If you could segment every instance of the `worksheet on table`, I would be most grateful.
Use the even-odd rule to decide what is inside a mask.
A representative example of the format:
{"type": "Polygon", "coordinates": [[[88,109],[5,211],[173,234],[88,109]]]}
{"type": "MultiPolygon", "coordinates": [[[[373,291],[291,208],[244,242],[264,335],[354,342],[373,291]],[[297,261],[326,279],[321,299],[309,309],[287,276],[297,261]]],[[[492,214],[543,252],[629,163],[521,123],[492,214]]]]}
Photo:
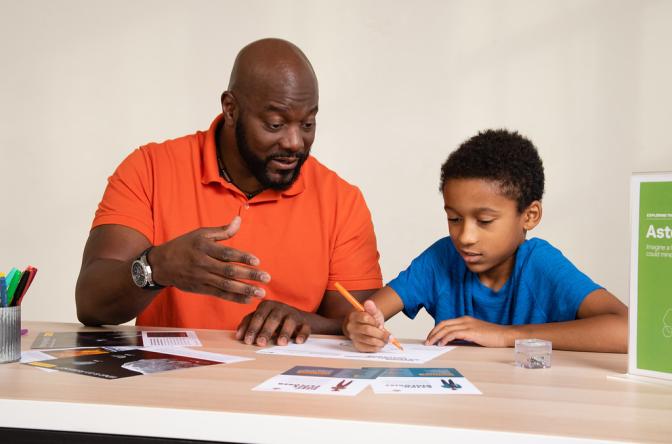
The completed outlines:
{"type": "Polygon", "coordinates": [[[420,344],[410,344],[402,343],[404,350],[400,350],[390,344],[386,345],[379,353],[362,353],[355,350],[350,340],[344,339],[311,338],[302,344],[291,343],[285,346],[276,346],[260,350],[256,353],[274,355],[313,357],[360,360],[419,364],[427,362],[455,348],[451,346],[427,346],[420,344]]]}

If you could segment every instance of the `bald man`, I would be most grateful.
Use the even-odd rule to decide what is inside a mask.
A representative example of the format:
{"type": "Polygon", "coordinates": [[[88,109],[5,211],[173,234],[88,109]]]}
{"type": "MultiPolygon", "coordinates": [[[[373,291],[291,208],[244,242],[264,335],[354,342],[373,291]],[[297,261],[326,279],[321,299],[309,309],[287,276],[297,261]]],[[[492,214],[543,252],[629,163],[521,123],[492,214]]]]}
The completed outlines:
{"type": "Polygon", "coordinates": [[[228,89],[221,96],[222,113],[214,120],[208,130],[158,144],[142,146],[127,157],[110,178],[85,247],[76,289],[77,317],[86,325],[119,324],[136,318],[137,325],[236,330],[236,337],[248,344],[264,346],[273,342],[283,346],[293,339],[300,344],[312,333],[340,334],[343,317],[353,309],[334,291],[337,280],[362,300],[383,286],[371,216],[360,191],[324,166],[309,154],[315,135],[318,106],[318,83],[310,62],[297,46],[280,39],[263,39],[242,48],[234,63],[228,89]]]}

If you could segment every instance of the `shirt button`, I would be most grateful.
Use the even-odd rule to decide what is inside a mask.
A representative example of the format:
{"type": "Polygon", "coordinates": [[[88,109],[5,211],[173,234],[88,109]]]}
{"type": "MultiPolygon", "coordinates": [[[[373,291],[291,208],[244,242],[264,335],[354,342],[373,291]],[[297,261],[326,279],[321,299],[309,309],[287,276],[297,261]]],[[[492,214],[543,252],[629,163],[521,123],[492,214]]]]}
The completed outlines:
{"type": "Polygon", "coordinates": [[[245,209],[249,209],[249,204],[245,204],[244,207],[245,209]]]}

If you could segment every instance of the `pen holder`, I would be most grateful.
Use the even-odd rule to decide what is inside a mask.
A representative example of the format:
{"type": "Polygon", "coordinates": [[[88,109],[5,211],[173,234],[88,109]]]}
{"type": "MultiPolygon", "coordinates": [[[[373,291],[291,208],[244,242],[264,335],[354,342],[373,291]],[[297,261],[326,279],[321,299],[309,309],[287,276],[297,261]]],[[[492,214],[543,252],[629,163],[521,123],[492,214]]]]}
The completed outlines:
{"type": "Polygon", "coordinates": [[[21,356],[21,335],[20,331],[21,321],[21,315],[20,306],[0,308],[0,363],[6,363],[19,361],[21,356]]]}

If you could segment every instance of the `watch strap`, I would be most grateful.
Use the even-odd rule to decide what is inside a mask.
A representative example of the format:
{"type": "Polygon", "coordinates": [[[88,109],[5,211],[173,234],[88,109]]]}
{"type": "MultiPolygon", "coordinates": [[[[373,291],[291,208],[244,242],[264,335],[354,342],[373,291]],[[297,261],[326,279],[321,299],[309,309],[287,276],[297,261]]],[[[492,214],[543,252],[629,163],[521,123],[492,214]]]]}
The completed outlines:
{"type": "Polygon", "coordinates": [[[147,284],[141,288],[149,290],[158,290],[166,287],[156,283],[153,278],[153,270],[148,258],[149,253],[155,246],[151,246],[143,251],[138,259],[141,263],[142,262],[148,272],[146,278],[147,276],[147,284]]]}

